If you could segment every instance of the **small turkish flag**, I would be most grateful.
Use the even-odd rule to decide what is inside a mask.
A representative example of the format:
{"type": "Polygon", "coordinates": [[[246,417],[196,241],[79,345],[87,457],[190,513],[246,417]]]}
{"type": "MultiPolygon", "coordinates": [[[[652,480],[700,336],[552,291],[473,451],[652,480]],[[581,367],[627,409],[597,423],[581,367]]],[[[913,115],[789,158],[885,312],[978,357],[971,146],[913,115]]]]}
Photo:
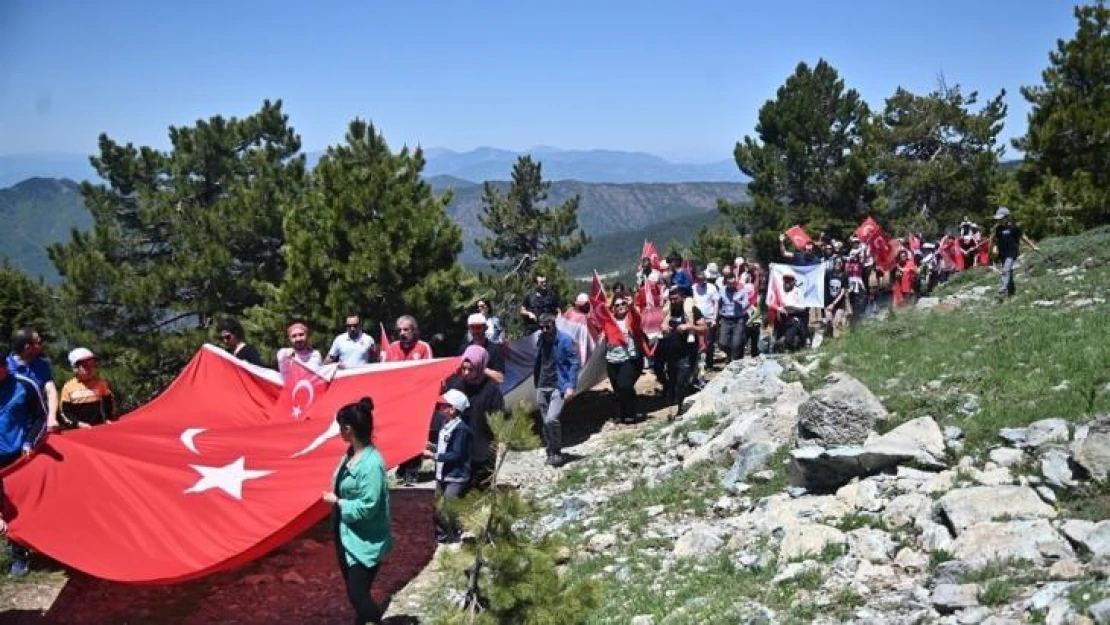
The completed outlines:
{"type": "Polygon", "coordinates": [[[801,226],[795,225],[784,232],[791,240],[796,249],[803,249],[807,243],[813,241],[801,226]]]}
{"type": "Polygon", "coordinates": [[[283,390],[274,406],[270,411],[270,421],[302,420],[317,398],[326,392],[337,370],[337,365],[329,365],[314,369],[293,358],[283,381],[283,390]]]}

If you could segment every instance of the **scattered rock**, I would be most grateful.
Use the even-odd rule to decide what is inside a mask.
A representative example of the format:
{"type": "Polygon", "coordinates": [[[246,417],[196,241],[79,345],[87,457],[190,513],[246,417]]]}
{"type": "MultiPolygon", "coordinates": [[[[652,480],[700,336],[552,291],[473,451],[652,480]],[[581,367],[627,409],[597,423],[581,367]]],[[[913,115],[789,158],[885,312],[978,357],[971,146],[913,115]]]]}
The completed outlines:
{"type": "Polygon", "coordinates": [[[768,460],[779,447],[769,442],[759,441],[743,444],[737,452],[736,461],[722,479],[721,484],[724,489],[733,494],[739,494],[731,490],[733,486],[747,479],[750,474],[764,469],[768,460]]]}
{"type": "Polygon", "coordinates": [[[724,541],[716,534],[703,527],[695,527],[684,534],[677,540],[673,550],[673,555],[680,558],[696,557],[709,555],[722,546],[724,541]]]}
{"type": "Polygon", "coordinates": [[[1036,300],[1032,302],[1032,306],[1038,308],[1050,308],[1055,307],[1059,302],[1055,300],[1036,300]]]}
{"type": "Polygon", "coordinates": [[[1047,561],[1066,557],[1074,558],[1075,554],[1068,542],[1055,531],[1046,519],[999,522],[984,522],[968,527],[958,535],[952,545],[952,555],[977,567],[998,560],[1026,560],[1038,566],[1045,566],[1047,561]]]}
{"type": "Polygon", "coordinates": [[[1104,414],[1099,416],[1091,423],[1086,437],[1073,444],[1072,453],[1074,461],[1089,473],[1093,479],[1100,482],[1106,481],[1110,471],[1110,414],[1104,414]]]}
{"type": "Polygon", "coordinates": [[[1110,520],[1095,522],[1080,520],[1069,520],[1061,525],[1060,530],[1068,539],[1089,553],[1095,558],[1106,556],[1110,558],[1110,520]]]}
{"type": "Polygon", "coordinates": [[[947,528],[941,524],[925,519],[918,519],[915,524],[921,532],[920,540],[920,544],[923,549],[928,552],[939,551],[937,550],[949,551],[952,543],[952,537],[947,528]]]}
{"type": "Polygon", "coordinates": [[[792,484],[803,485],[814,491],[821,492],[832,491],[858,477],[866,476],[909,460],[913,458],[913,452],[909,450],[884,450],[870,451],[860,446],[826,448],[818,447],[803,447],[792,451],[789,475],[792,484]]]}
{"type": "Polygon", "coordinates": [[[1050,606],[1052,602],[1065,594],[1074,584],[1067,582],[1049,582],[1036,591],[1025,604],[1027,610],[1044,611],[1050,606]]]}
{"type": "Polygon", "coordinates": [[[775,478],[775,472],[772,470],[762,470],[751,473],[749,480],[755,483],[764,483],[769,482],[775,478]]]}
{"type": "Polygon", "coordinates": [[[1043,485],[1039,485],[1034,487],[1035,492],[1048,504],[1053,505],[1057,502],[1057,497],[1051,488],[1043,485]]]}
{"type": "Polygon", "coordinates": [[[916,493],[911,493],[895,497],[885,508],[883,518],[890,527],[900,527],[913,524],[916,519],[929,517],[933,503],[929,497],[916,493]]]}
{"type": "Polygon", "coordinates": [[[637,615],[632,618],[629,625],[654,625],[655,623],[654,617],[651,615],[637,615]]]}
{"type": "Polygon", "coordinates": [[[978,412],[980,408],[980,401],[978,396],[968,393],[966,395],[964,403],[961,405],[960,410],[964,415],[971,416],[978,412]]]}
{"type": "Polygon", "coordinates": [[[985,486],[1000,486],[1009,485],[1014,483],[1014,478],[1008,467],[992,466],[983,470],[975,469],[971,470],[972,479],[979,484],[985,486]]]}
{"type": "Polygon", "coordinates": [[[875,452],[882,450],[893,455],[909,454],[917,463],[927,466],[938,467],[945,467],[945,438],[937,423],[931,417],[920,417],[902,424],[882,436],[870,437],[864,446],[865,450],[875,452]]]}
{"type": "Polygon", "coordinates": [[[866,560],[860,562],[853,579],[853,584],[862,585],[872,589],[881,589],[890,587],[897,583],[898,577],[894,570],[891,566],[883,564],[874,564],[866,560]]]}
{"type": "Polygon", "coordinates": [[[1045,452],[1040,459],[1040,468],[1042,474],[1049,485],[1061,489],[1073,487],[1077,485],[1072,473],[1069,454],[1062,449],[1054,448],[1045,452]]]}
{"type": "Polygon", "coordinates": [[[1049,576],[1054,579],[1065,580],[1070,580],[1080,578],[1085,574],[1085,570],[1081,562],[1071,558],[1065,558],[1053,563],[1048,572],[1049,576]]]}
{"type": "Polygon", "coordinates": [[[669,462],[660,466],[653,470],[647,482],[648,487],[653,488],[664,481],[679,470],[682,465],[677,462],[669,462]]]}
{"type": "Polygon", "coordinates": [[[655,505],[647,507],[643,510],[649,518],[653,518],[658,516],[665,512],[666,507],[663,505],[655,505]]]}
{"type": "Polygon", "coordinates": [[[696,447],[706,444],[710,439],[710,434],[704,431],[696,430],[687,433],[686,438],[687,442],[692,446],[696,447]]]}
{"type": "Polygon", "coordinates": [[[916,306],[917,308],[925,310],[937,307],[940,303],[940,299],[936,297],[923,297],[918,299],[916,306]]]}
{"type": "Polygon", "coordinates": [[[959,610],[978,606],[978,586],[974,584],[938,584],[933,590],[930,601],[937,610],[943,614],[951,613],[959,610]]]}
{"type": "Polygon", "coordinates": [[[962,440],[964,437],[964,433],[963,429],[957,426],[949,425],[944,428],[943,433],[946,441],[951,441],[962,440]]]}
{"type": "Polygon", "coordinates": [[[815,560],[807,560],[800,562],[790,562],[781,567],[779,571],[772,580],[772,583],[777,584],[791,581],[811,571],[820,571],[820,566],[815,560]]]}
{"type": "Polygon", "coordinates": [[[933,572],[933,582],[938,585],[945,584],[958,584],[973,570],[969,563],[959,560],[950,560],[940,563],[933,572]]]}
{"type": "Polygon", "coordinates": [[[1108,598],[1091,605],[1087,611],[1091,618],[1099,625],[1110,625],[1110,598],[1108,598]]]}
{"type": "Polygon", "coordinates": [[[846,540],[845,534],[838,529],[817,523],[795,523],[786,526],[780,548],[780,557],[784,559],[793,559],[808,556],[818,556],[828,545],[843,545],[846,540]]]}
{"type": "Polygon", "coordinates": [[[610,533],[599,533],[590,537],[587,544],[587,549],[592,553],[602,553],[607,551],[615,545],[617,540],[616,536],[610,533]]]}
{"type": "Polygon", "coordinates": [[[876,482],[869,480],[853,482],[842,487],[836,491],[836,497],[849,508],[869,512],[879,512],[885,504],[879,495],[879,489],[876,482]]]}
{"type": "Polygon", "coordinates": [[[897,546],[890,534],[881,530],[870,528],[860,528],[847,533],[848,552],[861,559],[877,563],[883,563],[889,561],[897,546]]]}
{"type": "Polygon", "coordinates": [[[944,495],[939,502],[940,508],[958,535],[972,525],[1001,518],[1029,519],[1034,518],[1052,518],[1056,516],[1056,511],[1041,500],[1031,488],[1019,486],[981,486],[953,490],[944,495]]]}
{"type": "Polygon", "coordinates": [[[895,557],[894,564],[903,570],[915,574],[923,572],[928,568],[929,562],[929,558],[922,553],[908,548],[901,548],[895,557]]]}
{"type": "Polygon", "coordinates": [[[1002,467],[1010,467],[1019,464],[1025,460],[1025,454],[1022,450],[1009,447],[999,447],[991,450],[988,455],[991,461],[1002,467]]]}
{"type": "Polygon", "coordinates": [[[1061,442],[1065,443],[1069,441],[1070,435],[1068,422],[1061,418],[1048,418],[1031,423],[1026,429],[1027,431],[1024,443],[1027,447],[1037,448],[1049,443],[1061,442]]]}
{"type": "Polygon", "coordinates": [[[886,410],[870,390],[855,378],[843,373],[830,374],[832,383],[816,391],[798,408],[798,439],[826,446],[863,444],[878,421],[886,420],[889,416],[886,410]]]}
{"type": "Polygon", "coordinates": [[[991,611],[988,607],[979,606],[962,610],[957,616],[957,622],[961,625],[977,625],[983,622],[991,616],[991,611]]]}

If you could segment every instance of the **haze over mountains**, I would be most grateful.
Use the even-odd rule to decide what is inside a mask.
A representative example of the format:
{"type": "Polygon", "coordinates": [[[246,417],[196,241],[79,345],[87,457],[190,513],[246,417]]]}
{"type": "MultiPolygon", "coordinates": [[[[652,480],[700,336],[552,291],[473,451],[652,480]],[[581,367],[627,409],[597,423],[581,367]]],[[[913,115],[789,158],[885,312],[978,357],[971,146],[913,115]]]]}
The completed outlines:
{"type": "MultiPolygon", "coordinates": [[[[744,178],[731,158],[708,163],[676,163],[648,153],[605,150],[570,150],[541,146],[526,152],[543,163],[545,180],[576,180],[584,182],[629,183],[741,182],[744,178]]],[[[512,166],[521,152],[485,147],[462,152],[439,148],[430,148],[425,151],[427,163],[424,175],[430,177],[446,175],[473,182],[510,179],[512,166]]],[[[66,153],[0,154],[0,187],[8,187],[32,177],[63,178],[79,181],[96,178],[86,155],[66,153]]],[[[306,152],[309,165],[314,165],[323,151],[306,152]]]]}

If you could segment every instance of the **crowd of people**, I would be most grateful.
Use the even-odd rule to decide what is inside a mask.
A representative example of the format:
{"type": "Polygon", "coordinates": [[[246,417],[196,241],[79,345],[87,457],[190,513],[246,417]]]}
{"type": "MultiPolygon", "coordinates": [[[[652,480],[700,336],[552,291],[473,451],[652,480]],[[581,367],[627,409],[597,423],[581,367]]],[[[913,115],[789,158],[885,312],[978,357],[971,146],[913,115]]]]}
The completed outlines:
{"type": "MultiPolygon", "coordinates": [[[[674,253],[666,259],[644,255],[632,288],[618,281],[606,293],[580,294],[565,309],[546,275],[538,275],[517,313],[526,336],[533,337],[535,347],[531,374],[547,463],[555,468],[564,464],[561,420],[565,405],[574,395],[587,354],[573,337],[559,329],[558,317],[586,325],[603,353],[615,404],[612,419],[625,424],[644,419],[636,386],[645,369],[653,372],[661,398],[673,417],[683,400],[703,383],[707,372],[737,359],[803,348],[818,331],[833,334],[877,306],[879,291],[891,290],[891,307],[904,306],[958,270],[990,263],[989,249],[1001,264],[1000,299],[1014,294],[1013,264],[1023,242],[1037,249],[1015,224],[1007,208],[998,208],[991,236],[965,219],[959,234],[928,243],[913,233],[896,242],[895,260],[883,269],[875,243],[852,236],[846,243],[823,235],[787,249],[785,233],[779,240],[781,290],[771,299],[772,267],[736,257],[695,270],[690,261],[674,253]],[[803,307],[794,270],[824,263],[824,308],[803,307]]],[[[479,299],[465,317],[467,332],[459,351],[461,366],[444,384],[431,419],[427,449],[398,467],[397,477],[406,485],[415,484],[424,459],[433,462],[437,498],[451,501],[487,484],[495,464],[488,415],[506,410],[504,391],[508,333],[487,299],[479,299]]],[[[108,383],[98,375],[96,353],[80,346],[67,354],[73,375],[58,391],[40,332],[28,327],[14,332],[8,357],[0,360],[0,469],[30,454],[45,432],[98,426],[116,420],[116,403],[108,383]]],[[[381,610],[368,596],[378,565],[390,549],[387,472],[373,444],[373,401],[366,398],[339,410],[335,418],[348,449],[322,499],[334,507],[333,522],[339,561],[353,606],[363,623],[380,620],[381,610]]],[[[364,329],[360,314],[350,314],[324,354],[314,347],[308,324],[293,320],[286,329],[287,346],[278,350],[272,363],[284,376],[294,361],[312,368],[330,365],[348,369],[378,362],[432,359],[433,353],[413,315],[401,315],[392,326],[397,339],[376,341],[364,329]]],[[[227,352],[252,365],[267,366],[237,320],[227,317],[215,326],[227,352]]],[[[460,528],[447,515],[436,513],[437,540],[447,543],[460,541],[460,528]]],[[[27,574],[27,550],[9,542],[10,575],[27,574]]],[[[0,535],[7,528],[0,518],[0,535]]]]}

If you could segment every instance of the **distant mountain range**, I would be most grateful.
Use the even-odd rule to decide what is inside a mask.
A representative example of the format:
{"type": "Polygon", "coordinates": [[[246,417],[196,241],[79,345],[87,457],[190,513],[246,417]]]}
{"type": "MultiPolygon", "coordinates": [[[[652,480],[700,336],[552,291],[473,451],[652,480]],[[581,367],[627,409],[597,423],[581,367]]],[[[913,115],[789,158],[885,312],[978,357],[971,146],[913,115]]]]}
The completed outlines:
{"type": "MultiPolygon", "coordinates": [[[[580,195],[579,222],[588,234],[598,240],[613,233],[648,230],[655,224],[690,216],[715,214],[718,197],[737,202],[747,200],[746,186],[738,183],[604,184],[571,181],[552,182],[548,203],[555,205],[576,194],[580,195]]],[[[78,185],[70,180],[32,177],[0,192],[0,256],[6,257],[24,272],[54,281],[58,278],[46,252],[48,244],[69,239],[71,229],[87,230],[92,225],[91,217],[81,202],[78,185]]],[[[464,231],[464,249],[459,259],[471,267],[489,266],[481,257],[474,242],[486,234],[477,218],[482,209],[482,185],[450,176],[434,176],[428,180],[438,192],[451,188],[455,195],[447,211],[464,231]]],[[[624,254],[633,259],[639,251],[638,243],[625,250],[603,249],[596,243],[587,248],[587,255],[576,260],[584,266],[593,262],[590,257],[597,251],[610,255],[624,254]]],[[[493,183],[504,192],[509,183],[493,183]]],[[[661,234],[664,243],[677,235],[671,235],[661,234]]]]}
{"type": "MultiPolygon", "coordinates": [[[[601,150],[564,150],[548,147],[538,147],[528,152],[543,164],[543,173],[546,180],[575,180],[585,182],[616,183],[741,182],[745,180],[732,159],[708,163],[675,163],[648,153],[601,150]]],[[[510,179],[512,167],[520,153],[496,148],[480,148],[463,153],[440,148],[429,148],[425,152],[427,162],[424,174],[429,177],[446,175],[473,182],[510,179]]],[[[96,175],[86,155],[61,153],[0,155],[0,187],[7,187],[32,177],[65,178],[78,181],[95,179],[96,175]]],[[[309,166],[315,166],[323,151],[305,153],[309,166]]]]}

